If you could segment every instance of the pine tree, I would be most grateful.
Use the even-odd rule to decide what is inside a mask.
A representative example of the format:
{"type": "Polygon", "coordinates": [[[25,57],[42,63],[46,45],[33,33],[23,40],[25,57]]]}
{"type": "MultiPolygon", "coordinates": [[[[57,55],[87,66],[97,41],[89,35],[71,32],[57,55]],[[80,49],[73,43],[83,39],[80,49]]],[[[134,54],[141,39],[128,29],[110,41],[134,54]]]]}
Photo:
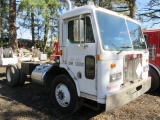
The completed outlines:
{"type": "MultiPolygon", "coordinates": [[[[100,5],[98,6],[103,7],[110,10],[114,10],[113,11],[125,14],[130,17],[134,19],[135,18],[136,8],[136,0],[90,0],[93,1],[96,5],[100,5]]],[[[76,0],[75,5],[77,6],[81,6],[85,4],[87,4],[87,0],[80,0],[82,1],[76,0]]]]}
{"type": "MultiPolygon", "coordinates": [[[[23,17],[26,18],[27,18],[28,21],[31,21],[27,23],[32,23],[27,27],[31,28],[32,34],[32,40],[36,39],[35,38],[35,30],[37,27],[38,33],[39,35],[39,29],[45,28],[44,29],[43,31],[44,37],[43,36],[44,41],[44,45],[43,50],[44,52],[46,48],[46,44],[48,37],[50,26],[50,21],[56,16],[55,12],[56,13],[59,6],[58,2],[56,1],[58,0],[21,0],[21,3],[19,5],[19,12],[20,10],[23,14],[27,14],[23,17]],[[39,26],[39,21],[41,22],[42,26],[39,26]],[[38,22],[37,23],[37,24],[34,23],[38,22]]],[[[39,39],[39,36],[38,37],[39,39]]]]}
{"type": "Polygon", "coordinates": [[[0,37],[2,41],[3,39],[4,38],[8,38],[8,32],[9,26],[8,25],[9,11],[8,5],[9,1],[7,0],[1,0],[0,3],[0,37]]]}
{"type": "Polygon", "coordinates": [[[16,24],[16,0],[10,0],[9,3],[9,38],[10,42],[9,46],[12,47],[12,48],[15,53],[17,53],[18,47],[17,39],[16,24]]]}

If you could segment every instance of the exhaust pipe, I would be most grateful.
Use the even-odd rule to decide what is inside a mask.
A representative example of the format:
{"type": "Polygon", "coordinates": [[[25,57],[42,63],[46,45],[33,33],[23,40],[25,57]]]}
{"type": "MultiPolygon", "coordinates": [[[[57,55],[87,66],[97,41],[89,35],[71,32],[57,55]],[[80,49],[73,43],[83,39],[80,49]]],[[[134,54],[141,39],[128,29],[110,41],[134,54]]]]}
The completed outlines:
{"type": "Polygon", "coordinates": [[[66,0],[66,2],[68,6],[68,10],[71,10],[72,9],[72,5],[70,0],[66,0]]]}

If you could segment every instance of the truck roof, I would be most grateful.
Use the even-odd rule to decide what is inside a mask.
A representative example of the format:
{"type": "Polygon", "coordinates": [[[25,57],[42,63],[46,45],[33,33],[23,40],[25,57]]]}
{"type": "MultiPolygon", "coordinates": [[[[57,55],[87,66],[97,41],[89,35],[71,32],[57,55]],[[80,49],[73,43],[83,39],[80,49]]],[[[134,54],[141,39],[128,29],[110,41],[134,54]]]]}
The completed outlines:
{"type": "Polygon", "coordinates": [[[84,5],[86,6],[77,7],[65,12],[65,13],[60,16],[60,19],[64,19],[71,18],[75,16],[77,16],[81,14],[90,13],[94,13],[94,11],[98,10],[99,11],[107,13],[118,17],[123,17],[121,18],[127,19],[135,23],[140,24],[138,22],[134,20],[129,17],[119,13],[106,9],[98,6],[92,5],[84,5]]]}
{"type": "Polygon", "coordinates": [[[143,32],[159,32],[160,30],[160,28],[155,28],[153,29],[143,30],[143,32]]]}

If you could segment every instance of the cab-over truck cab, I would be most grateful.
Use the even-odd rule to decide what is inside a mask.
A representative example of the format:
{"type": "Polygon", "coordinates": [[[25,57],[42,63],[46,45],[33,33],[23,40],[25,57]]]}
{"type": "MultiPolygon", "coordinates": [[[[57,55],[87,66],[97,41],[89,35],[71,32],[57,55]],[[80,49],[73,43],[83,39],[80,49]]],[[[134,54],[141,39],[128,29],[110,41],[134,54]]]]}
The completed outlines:
{"type": "MultiPolygon", "coordinates": [[[[125,104],[133,100],[139,96],[147,91],[150,87],[151,81],[149,76],[148,78],[148,58],[149,54],[146,47],[140,25],[135,21],[127,17],[103,8],[98,7],[93,5],[85,5],[87,6],[78,7],[74,9],[68,11],[60,16],[59,21],[59,62],[52,64],[48,65],[31,65],[34,63],[22,63],[21,68],[22,73],[31,75],[33,82],[39,83],[45,85],[51,85],[51,96],[54,104],[57,109],[63,113],[72,114],[78,110],[82,104],[94,108],[98,107],[97,105],[102,104],[106,104],[106,110],[110,110],[125,104]],[[89,104],[84,103],[86,99],[93,101],[97,104],[93,107],[89,104]],[[29,71],[25,70],[29,69],[29,71]]],[[[10,67],[8,67],[7,76],[8,81],[12,81],[12,79],[9,79],[10,71],[9,72],[10,67]]]]}

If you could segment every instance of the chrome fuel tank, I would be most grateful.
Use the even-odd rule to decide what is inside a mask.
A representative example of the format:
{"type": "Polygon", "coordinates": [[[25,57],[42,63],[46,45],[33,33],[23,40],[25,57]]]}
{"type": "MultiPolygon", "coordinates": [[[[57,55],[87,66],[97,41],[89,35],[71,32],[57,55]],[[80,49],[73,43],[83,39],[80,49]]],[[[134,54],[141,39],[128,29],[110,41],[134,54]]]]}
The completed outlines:
{"type": "Polygon", "coordinates": [[[50,69],[52,65],[48,64],[44,64],[46,65],[40,65],[36,67],[33,71],[31,75],[31,78],[33,82],[39,84],[44,85],[44,82],[46,78],[46,74],[49,69],[50,69]]]}

